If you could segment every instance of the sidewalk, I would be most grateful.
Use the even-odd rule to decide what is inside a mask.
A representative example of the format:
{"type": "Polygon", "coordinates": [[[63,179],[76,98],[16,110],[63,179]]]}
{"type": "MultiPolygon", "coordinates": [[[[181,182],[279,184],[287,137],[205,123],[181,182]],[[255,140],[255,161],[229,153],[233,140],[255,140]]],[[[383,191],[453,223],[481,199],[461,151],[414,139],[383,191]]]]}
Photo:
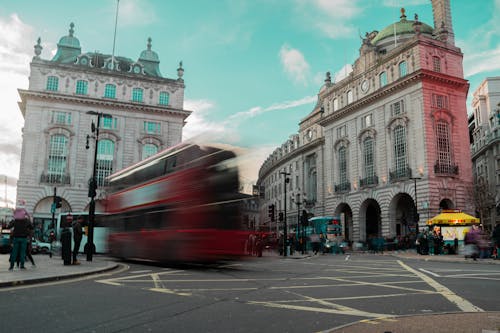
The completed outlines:
{"type": "Polygon", "coordinates": [[[385,251],[384,254],[388,254],[398,258],[407,259],[412,259],[424,261],[447,262],[467,263],[474,264],[485,264],[483,263],[492,264],[500,264],[500,260],[493,259],[493,258],[472,260],[472,258],[466,258],[462,255],[421,255],[416,252],[413,248],[412,250],[398,251],[385,251]]]}
{"type": "Polygon", "coordinates": [[[15,285],[31,284],[49,281],[71,278],[107,271],[115,268],[119,265],[106,257],[98,255],[94,255],[91,262],[85,260],[86,258],[84,254],[79,255],[81,265],[64,265],[60,255],[55,255],[51,258],[46,254],[41,254],[33,255],[36,266],[33,266],[29,260],[25,263],[26,271],[15,267],[13,271],[9,271],[9,254],[0,254],[0,287],[17,286],[15,285]]]}

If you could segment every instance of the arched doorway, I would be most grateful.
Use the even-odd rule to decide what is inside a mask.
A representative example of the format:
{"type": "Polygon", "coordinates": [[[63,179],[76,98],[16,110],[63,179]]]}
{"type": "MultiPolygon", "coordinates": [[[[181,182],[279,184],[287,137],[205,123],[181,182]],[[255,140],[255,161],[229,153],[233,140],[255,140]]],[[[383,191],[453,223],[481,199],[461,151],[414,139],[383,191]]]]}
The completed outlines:
{"type": "Polygon", "coordinates": [[[413,198],[409,194],[405,193],[398,193],[392,200],[389,207],[390,229],[390,236],[399,236],[403,237],[416,233],[417,219],[415,214],[416,210],[415,204],[413,198]]]}
{"type": "Polygon", "coordinates": [[[360,223],[360,237],[365,239],[367,241],[371,238],[381,237],[381,210],[379,205],[377,201],[373,199],[366,199],[360,207],[359,219],[360,223]]]}
{"type": "Polygon", "coordinates": [[[349,242],[353,240],[353,224],[352,211],[349,205],[345,203],[342,203],[336,208],[335,213],[336,216],[340,216],[341,220],[342,226],[344,229],[343,236],[345,240],[349,242]]]}
{"type": "Polygon", "coordinates": [[[455,207],[453,203],[450,199],[446,198],[445,198],[440,201],[439,206],[440,211],[443,210],[450,209],[454,209],[455,207]]]}
{"type": "Polygon", "coordinates": [[[33,210],[33,217],[34,235],[35,239],[38,239],[42,241],[48,241],[50,233],[54,228],[55,222],[60,212],[67,212],[71,211],[71,207],[69,203],[63,197],[61,203],[61,207],[55,210],[54,214],[52,214],[52,205],[54,201],[54,196],[49,196],[51,197],[46,197],[37,202],[33,210]]]}

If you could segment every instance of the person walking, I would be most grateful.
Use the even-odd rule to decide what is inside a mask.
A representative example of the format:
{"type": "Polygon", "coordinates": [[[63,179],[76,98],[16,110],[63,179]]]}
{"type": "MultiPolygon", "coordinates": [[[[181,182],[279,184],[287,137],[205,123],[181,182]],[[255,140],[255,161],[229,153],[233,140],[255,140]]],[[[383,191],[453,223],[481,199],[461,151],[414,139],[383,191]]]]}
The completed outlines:
{"type": "Polygon", "coordinates": [[[20,267],[23,271],[25,268],[25,261],[27,245],[27,237],[31,235],[33,227],[30,221],[29,213],[23,208],[17,208],[14,212],[14,221],[10,224],[13,246],[12,251],[10,257],[10,265],[9,270],[12,271],[14,267],[14,264],[19,255],[20,267]]]}
{"type": "Polygon", "coordinates": [[[77,257],[83,235],[82,226],[84,220],[82,216],[78,216],[78,217],[75,222],[74,221],[72,226],[73,230],[73,238],[74,242],[73,255],[73,259],[72,264],[75,265],[79,265],[80,263],[77,259],[77,257]]]}

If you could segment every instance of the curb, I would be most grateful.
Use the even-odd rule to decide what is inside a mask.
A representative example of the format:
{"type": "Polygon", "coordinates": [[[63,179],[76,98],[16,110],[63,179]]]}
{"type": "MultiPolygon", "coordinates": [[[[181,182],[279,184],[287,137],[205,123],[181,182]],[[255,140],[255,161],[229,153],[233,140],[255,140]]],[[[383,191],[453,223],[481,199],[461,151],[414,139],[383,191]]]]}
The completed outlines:
{"type": "Polygon", "coordinates": [[[93,271],[75,273],[63,275],[43,277],[30,279],[9,281],[5,282],[0,282],[0,288],[36,284],[51,281],[57,281],[75,278],[90,275],[96,274],[109,271],[116,269],[119,265],[117,263],[105,268],[92,270],[93,271]]]}

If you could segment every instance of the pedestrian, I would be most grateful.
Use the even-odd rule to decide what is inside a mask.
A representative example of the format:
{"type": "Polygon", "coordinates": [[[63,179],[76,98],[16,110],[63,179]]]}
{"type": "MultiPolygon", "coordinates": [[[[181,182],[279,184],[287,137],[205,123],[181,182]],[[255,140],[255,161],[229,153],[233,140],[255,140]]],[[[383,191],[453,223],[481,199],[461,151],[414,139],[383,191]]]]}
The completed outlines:
{"type": "Polygon", "coordinates": [[[26,256],[30,261],[31,262],[32,266],[36,266],[36,265],[33,258],[32,253],[32,235],[30,234],[27,238],[27,245],[26,252],[26,256]]]}
{"type": "Polygon", "coordinates": [[[497,222],[497,223],[492,233],[492,239],[494,248],[495,258],[495,259],[499,259],[500,257],[500,252],[499,254],[500,248],[500,222],[497,222]]]}
{"type": "Polygon", "coordinates": [[[73,255],[73,259],[72,264],[75,265],[79,265],[80,263],[77,259],[77,257],[83,235],[82,226],[84,222],[84,220],[83,216],[78,216],[78,217],[75,222],[74,221],[72,226],[73,230],[73,238],[74,242],[73,255]]]}
{"type": "Polygon", "coordinates": [[[33,229],[28,212],[23,208],[16,208],[14,212],[14,220],[9,226],[11,229],[11,233],[13,245],[12,251],[10,257],[10,265],[9,270],[12,271],[15,263],[19,254],[20,267],[23,271],[25,268],[25,261],[27,245],[27,238],[31,233],[33,229]]]}

